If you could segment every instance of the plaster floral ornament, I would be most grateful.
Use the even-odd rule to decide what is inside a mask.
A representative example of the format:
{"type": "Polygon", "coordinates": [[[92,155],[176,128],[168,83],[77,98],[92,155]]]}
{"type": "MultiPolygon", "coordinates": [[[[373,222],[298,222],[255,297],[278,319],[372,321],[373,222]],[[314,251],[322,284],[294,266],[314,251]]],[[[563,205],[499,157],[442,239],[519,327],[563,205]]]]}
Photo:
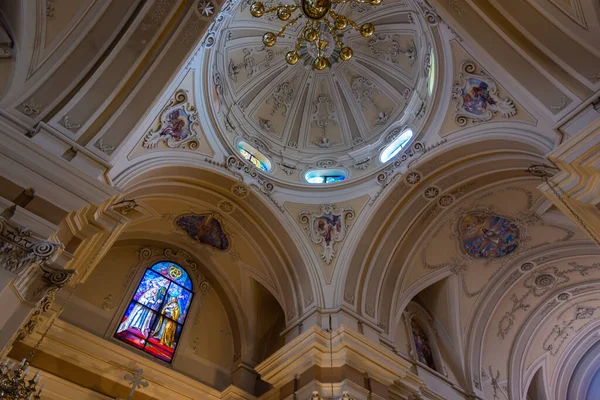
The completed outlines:
{"type": "Polygon", "coordinates": [[[300,222],[306,225],[305,229],[308,233],[309,237],[313,243],[322,245],[321,259],[329,266],[336,255],[335,244],[344,240],[349,226],[348,221],[354,218],[355,213],[352,207],[343,208],[339,208],[332,204],[321,205],[319,211],[303,211],[299,214],[300,222]]]}
{"type": "Polygon", "coordinates": [[[151,129],[146,135],[143,142],[143,147],[148,148],[155,148],[160,143],[164,143],[171,148],[183,148],[187,146],[191,149],[197,149],[199,145],[199,141],[198,137],[200,128],[197,111],[195,107],[189,103],[188,95],[186,91],[182,90],[178,90],[161,113],[158,125],[155,129],[151,129]]]}
{"type": "Polygon", "coordinates": [[[486,72],[482,70],[477,74],[475,64],[471,62],[464,62],[461,66],[461,73],[458,81],[454,83],[452,97],[457,102],[454,117],[457,124],[464,127],[470,120],[473,123],[489,121],[493,116],[498,115],[508,119],[516,114],[516,108],[513,101],[508,98],[503,98],[499,96],[496,83],[486,72]]]}
{"type": "Polygon", "coordinates": [[[227,250],[230,246],[230,242],[228,237],[224,231],[222,224],[217,215],[210,213],[202,214],[186,214],[179,216],[174,219],[174,224],[177,229],[181,230],[187,234],[189,238],[196,242],[209,245],[219,250],[227,250]]]}
{"type": "Polygon", "coordinates": [[[209,0],[201,0],[198,4],[198,10],[202,16],[209,17],[213,15],[215,11],[215,7],[211,1],[209,0]]]}
{"type": "Polygon", "coordinates": [[[520,233],[518,226],[514,221],[506,217],[480,211],[465,213],[460,219],[458,225],[458,234],[462,252],[474,258],[485,259],[499,258],[508,255],[517,249],[519,245],[520,233]]]}

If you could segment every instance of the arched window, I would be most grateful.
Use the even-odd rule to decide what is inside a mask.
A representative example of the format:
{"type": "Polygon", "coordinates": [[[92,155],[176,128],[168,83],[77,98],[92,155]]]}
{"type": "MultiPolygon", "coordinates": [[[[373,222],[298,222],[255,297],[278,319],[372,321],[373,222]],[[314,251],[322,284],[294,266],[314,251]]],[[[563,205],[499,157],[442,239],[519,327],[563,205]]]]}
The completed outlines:
{"type": "Polygon", "coordinates": [[[115,337],[147,353],[167,362],[171,362],[193,297],[191,280],[186,271],[178,265],[167,261],[161,261],[147,269],[136,290],[132,300],[118,326],[115,337]]]}
{"type": "Polygon", "coordinates": [[[252,163],[256,167],[263,171],[267,172],[271,169],[272,165],[268,158],[254,147],[245,142],[241,141],[238,145],[238,150],[242,157],[252,163]]]}
{"type": "Polygon", "coordinates": [[[433,350],[430,342],[428,337],[423,328],[419,325],[417,321],[413,318],[411,321],[411,329],[416,351],[416,354],[418,361],[426,365],[432,369],[436,371],[436,367],[434,359],[433,350]]]}
{"type": "Polygon", "coordinates": [[[435,81],[436,68],[434,54],[433,48],[430,53],[430,65],[428,81],[428,93],[430,97],[433,93],[435,81]]]}
{"type": "Polygon", "coordinates": [[[406,129],[399,135],[389,144],[383,150],[380,155],[380,160],[382,163],[386,163],[398,154],[409,142],[413,136],[413,131],[410,129],[406,129]]]}

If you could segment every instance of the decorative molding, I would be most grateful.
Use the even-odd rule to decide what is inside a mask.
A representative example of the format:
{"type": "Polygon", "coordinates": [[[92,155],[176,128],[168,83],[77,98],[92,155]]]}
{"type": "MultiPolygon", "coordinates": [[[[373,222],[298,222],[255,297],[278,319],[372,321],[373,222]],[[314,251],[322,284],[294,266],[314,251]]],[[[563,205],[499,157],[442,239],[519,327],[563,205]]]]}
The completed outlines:
{"type": "Polygon", "coordinates": [[[55,4],[55,0],[46,0],[45,3],[46,3],[45,8],[45,16],[49,18],[54,18],[55,16],[56,8],[55,4]]]}
{"type": "Polygon", "coordinates": [[[412,186],[416,185],[421,181],[422,177],[420,173],[416,171],[411,171],[413,172],[408,172],[405,177],[405,179],[406,183],[412,186]]]}
{"type": "Polygon", "coordinates": [[[438,200],[438,204],[442,207],[448,207],[453,204],[454,200],[454,197],[451,195],[446,194],[448,195],[444,195],[438,200]]]}
{"type": "Polygon", "coordinates": [[[478,74],[476,64],[470,61],[466,61],[461,64],[461,73],[458,81],[454,83],[452,97],[456,102],[456,111],[454,115],[454,119],[457,124],[464,127],[468,122],[477,123],[489,121],[496,115],[508,118],[516,115],[517,110],[513,101],[508,98],[503,98],[499,96],[496,82],[482,69],[478,74]]]}
{"type": "Polygon", "coordinates": [[[414,41],[408,48],[403,48],[400,44],[400,36],[396,34],[376,34],[374,39],[369,40],[369,48],[372,52],[375,58],[396,64],[399,64],[398,56],[403,55],[407,58],[410,65],[413,65],[417,59],[417,50],[414,41]]]}
{"type": "Polygon", "coordinates": [[[175,93],[161,113],[158,125],[155,129],[151,129],[146,135],[143,142],[143,147],[150,149],[155,147],[162,142],[171,148],[183,148],[187,147],[193,150],[199,148],[199,137],[200,127],[197,110],[190,102],[186,90],[179,89],[175,93]]]}
{"type": "Polygon", "coordinates": [[[183,267],[189,275],[195,278],[194,287],[194,293],[204,295],[209,291],[211,286],[209,282],[200,271],[198,265],[188,251],[168,248],[163,249],[155,247],[143,247],[138,251],[139,257],[138,264],[132,268],[125,280],[123,286],[126,287],[131,285],[133,279],[138,271],[143,268],[147,268],[156,262],[163,261],[168,261],[176,263],[183,267]]]}
{"type": "Polygon", "coordinates": [[[235,209],[235,205],[231,202],[227,200],[221,200],[218,204],[218,208],[225,213],[229,214],[233,212],[235,209]]]}
{"type": "Polygon", "coordinates": [[[211,17],[215,12],[215,7],[213,3],[209,0],[200,0],[197,5],[197,9],[201,16],[206,17],[211,17]]]}
{"type": "Polygon", "coordinates": [[[112,293],[110,293],[106,296],[105,296],[101,304],[101,309],[104,310],[109,310],[115,308],[116,306],[113,302],[113,297],[112,293]]]}
{"type": "MultiPolygon", "coordinates": [[[[234,156],[230,156],[226,159],[225,168],[235,175],[239,180],[244,180],[244,175],[251,179],[250,187],[263,194],[282,212],[286,211],[285,210],[282,205],[277,201],[273,195],[273,193],[275,186],[271,181],[263,176],[259,171],[259,170],[252,165],[234,156]]],[[[264,148],[264,144],[257,138],[250,138],[256,140],[250,140],[252,144],[260,150],[264,148]]]]}
{"type": "Polygon", "coordinates": [[[17,334],[16,341],[22,341],[34,332],[42,321],[42,314],[49,311],[55,300],[55,294],[59,288],[54,288],[48,291],[42,300],[37,304],[29,318],[26,323],[22,325],[17,334]]]}
{"type": "Polygon", "coordinates": [[[322,245],[321,259],[328,265],[332,262],[336,254],[335,244],[341,242],[345,239],[347,231],[351,225],[347,222],[355,217],[355,210],[351,207],[341,208],[337,207],[333,204],[321,205],[319,211],[304,211],[300,212],[299,217],[300,222],[306,225],[305,229],[309,237],[313,243],[322,245]]]}
{"type": "Polygon", "coordinates": [[[104,141],[101,137],[94,145],[94,146],[104,153],[108,155],[111,155],[114,151],[116,147],[112,145],[106,145],[105,146],[104,141]]]}
{"type": "Polygon", "coordinates": [[[68,115],[64,115],[62,119],[60,120],[60,124],[62,125],[68,130],[74,133],[75,133],[81,128],[81,124],[76,123],[72,123],[69,116],[68,115]]]}
{"type": "Polygon", "coordinates": [[[38,115],[40,114],[44,106],[40,104],[36,103],[35,99],[33,97],[21,104],[20,110],[23,114],[27,116],[38,115]]]}
{"type": "MultiPolygon", "coordinates": [[[[55,254],[63,248],[62,244],[33,237],[29,229],[20,226],[15,223],[0,216],[0,266],[7,271],[13,274],[17,275],[26,270],[30,265],[40,265],[51,259],[55,254]]],[[[48,279],[55,279],[51,275],[48,279]]]]}
{"type": "Polygon", "coordinates": [[[426,199],[431,200],[435,198],[440,194],[440,190],[438,187],[432,186],[424,190],[423,195],[426,199]]]}
{"type": "Polygon", "coordinates": [[[425,0],[415,0],[420,7],[425,19],[430,25],[434,26],[438,25],[441,19],[433,7],[425,0]]]}
{"type": "Polygon", "coordinates": [[[551,266],[530,272],[528,276],[523,283],[523,287],[528,291],[519,296],[513,293],[510,298],[513,304],[510,310],[505,312],[498,324],[498,331],[497,336],[501,339],[505,339],[513,326],[517,311],[528,311],[530,305],[525,302],[530,296],[540,297],[546,294],[551,290],[567,283],[571,279],[568,275],[574,273],[578,273],[583,276],[588,274],[589,270],[596,270],[600,271],[600,263],[595,263],[591,265],[587,266],[573,262],[569,263],[570,268],[561,271],[556,266],[551,266]]]}
{"type": "Polygon", "coordinates": [[[297,167],[295,166],[293,166],[283,162],[282,161],[279,165],[286,175],[291,175],[295,173],[297,169],[297,167]]]}
{"type": "Polygon", "coordinates": [[[234,184],[230,189],[231,192],[236,196],[242,199],[246,199],[249,195],[249,193],[248,189],[245,185],[241,184],[234,184]]]}
{"type": "Polygon", "coordinates": [[[7,27],[4,26],[2,18],[0,18],[0,59],[5,58],[11,58],[13,54],[13,46],[14,46],[12,38],[7,27]]]}

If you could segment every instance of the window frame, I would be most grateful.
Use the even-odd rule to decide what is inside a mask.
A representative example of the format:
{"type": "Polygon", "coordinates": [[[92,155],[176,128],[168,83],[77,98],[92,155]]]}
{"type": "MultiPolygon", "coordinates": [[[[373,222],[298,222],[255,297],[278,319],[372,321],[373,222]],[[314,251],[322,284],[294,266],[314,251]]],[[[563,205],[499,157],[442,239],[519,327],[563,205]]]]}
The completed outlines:
{"type": "MultiPolygon", "coordinates": [[[[129,288],[125,296],[123,296],[121,304],[114,316],[115,321],[110,327],[108,333],[112,340],[128,350],[133,351],[146,357],[152,360],[157,360],[172,366],[180,344],[184,337],[185,326],[192,311],[196,294],[194,290],[194,282],[187,270],[180,262],[162,258],[160,259],[148,260],[143,265],[139,265],[141,271],[136,274],[136,280],[132,279],[135,284],[130,283],[129,288]],[[155,318],[164,317],[175,323],[180,330],[178,339],[175,343],[172,354],[169,361],[146,350],[147,343],[141,348],[121,338],[117,337],[118,329],[124,321],[123,319],[133,303],[138,304],[147,309],[150,313],[154,313],[155,318]],[[134,299],[135,296],[139,289],[142,282],[149,270],[157,275],[168,280],[169,284],[165,292],[165,297],[158,308],[154,310],[134,299]],[[186,312],[181,323],[161,313],[161,309],[165,306],[171,285],[177,285],[179,288],[189,292],[190,296],[186,312]],[[175,265],[187,274],[190,284],[191,290],[172,279],[161,274],[153,269],[157,265],[163,263],[169,263],[175,265]]],[[[151,327],[155,326],[155,319],[151,321],[151,327]]],[[[146,338],[150,336],[149,332],[146,338]]]]}

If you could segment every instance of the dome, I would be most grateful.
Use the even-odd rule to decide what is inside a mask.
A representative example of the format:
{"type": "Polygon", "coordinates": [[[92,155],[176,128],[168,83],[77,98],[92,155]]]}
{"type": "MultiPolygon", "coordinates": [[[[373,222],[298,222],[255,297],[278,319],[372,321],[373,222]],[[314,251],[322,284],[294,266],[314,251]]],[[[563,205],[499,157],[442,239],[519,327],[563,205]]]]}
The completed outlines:
{"type": "MultiPolygon", "coordinates": [[[[329,68],[319,72],[311,67],[314,53],[311,42],[304,50],[304,57],[295,65],[287,65],[285,54],[293,49],[303,24],[290,27],[273,48],[264,46],[261,38],[265,32],[278,32],[285,24],[274,15],[256,19],[250,13],[250,2],[244,0],[223,17],[211,48],[205,53],[205,66],[213,71],[204,77],[205,93],[211,93],[208,112],[216,127],[217,133],[231,153],[235,153],[240,141],[250,143],[274,165],[267,174],[276,180],[306,185],[305,174],[312,169],[335,168],[347,171],[346,183],[371,174],[385,166],[380,156],[382,150],[408,127],[414,132],[413,140],[418,139],[426,120],[424,116],[432,91],[432,34],[418,4],[412,1],[390,1],[379,6],[348,4],[336,5],[335,11],[351,18],[359,25],[370,21],[375,27],[375,34],[367,39],[352,29],[345,30],[342,39],[345,45],[352,48],[354,56],[348,61],[339,60],[334,38],[330,38],[324,52],[334,60],[329,68]]],[[[276,2],[266,1],[265,7],[272,7],[276,2]]]]}

